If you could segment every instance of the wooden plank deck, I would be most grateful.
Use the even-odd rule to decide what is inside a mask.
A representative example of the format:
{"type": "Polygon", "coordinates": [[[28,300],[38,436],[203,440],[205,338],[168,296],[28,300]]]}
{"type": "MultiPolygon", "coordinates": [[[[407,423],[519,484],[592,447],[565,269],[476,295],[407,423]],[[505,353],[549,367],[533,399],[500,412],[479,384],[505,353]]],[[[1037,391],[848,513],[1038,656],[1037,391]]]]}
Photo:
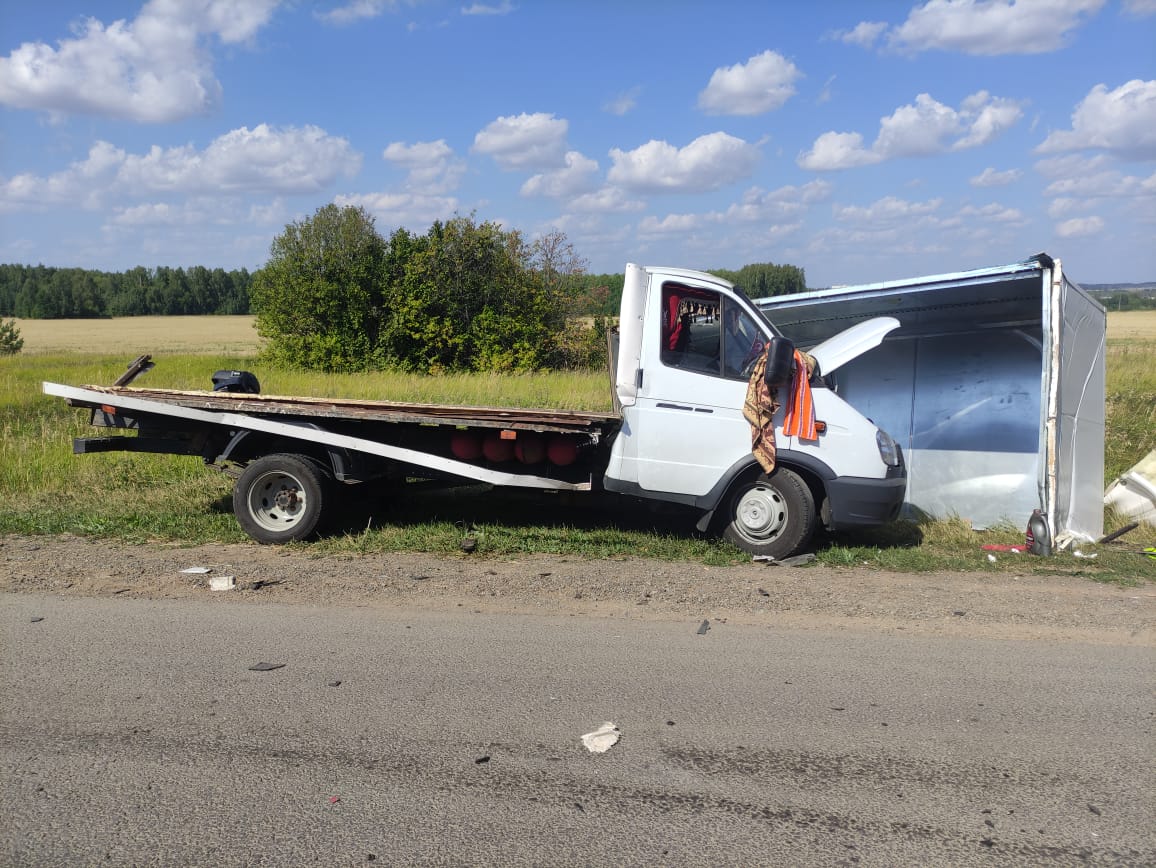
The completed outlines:
{"type": "Polygon", "coordinates": [[[519,428],[544,431],[575,432],[594,432],[616,427],[622,419],[619,414],[545,409],[426,404],[373,400],[195,391],[88,385],[83,388],[108,395],[114,405],[116,396],[153,400],[184,407],[268,416],[321,417],[354,420],[500,428],[519,428]]]}

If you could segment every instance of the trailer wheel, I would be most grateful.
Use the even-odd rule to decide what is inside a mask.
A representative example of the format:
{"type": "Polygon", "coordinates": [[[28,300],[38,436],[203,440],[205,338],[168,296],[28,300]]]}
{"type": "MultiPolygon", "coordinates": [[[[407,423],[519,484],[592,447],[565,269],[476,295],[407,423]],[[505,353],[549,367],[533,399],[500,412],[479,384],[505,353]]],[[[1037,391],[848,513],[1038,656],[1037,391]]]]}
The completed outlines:
{"type": "Polygon", "coordinates": [[[320,466],[305,456],[286,454],[273,454],[258,459],[247,466],[235,484],[233,492],[234,511],[241,528],[250,536],[264,545],[307,539],[314,534],[326,509],[332,486],[332,477],[320,466]]]}
{"type": "Polygon", "coordinates": [[[794,471],[779,467],[770,476],[763,474],[740,483],[730,495],[724,519],[727,523],[723,534],[726,539],[747,553],[782,559],[797,553],[809,542],[818,523],[812,492],[804,481],[794,471]]]}

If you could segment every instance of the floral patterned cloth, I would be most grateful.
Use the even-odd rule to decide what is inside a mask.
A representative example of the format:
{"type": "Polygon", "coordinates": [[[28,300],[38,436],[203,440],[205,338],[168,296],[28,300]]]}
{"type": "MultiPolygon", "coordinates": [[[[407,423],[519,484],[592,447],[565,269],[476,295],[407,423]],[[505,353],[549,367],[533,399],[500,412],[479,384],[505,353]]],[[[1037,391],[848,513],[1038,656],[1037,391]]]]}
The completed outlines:
{"type": "MultiPolygon", "coordinates": [[[[776,446],[773,418],[780,406],[777,389],[769,389],[765,382],[765,374],[769,345],[757,360],[751,374],[744,403],[743,415],[751,426],[752,442],[752,453],[767,474],[772,473],[776,465],[776,446]]],[[[788,405],[784,420],[784,434],[810,440],[817,439],[813,404],[809,381],[816,367],[816,360],[807,353],[795,350],[795,374],[788,398],[788,405]],[[804,369],[807,375],[799,376],[804,369]]]]}

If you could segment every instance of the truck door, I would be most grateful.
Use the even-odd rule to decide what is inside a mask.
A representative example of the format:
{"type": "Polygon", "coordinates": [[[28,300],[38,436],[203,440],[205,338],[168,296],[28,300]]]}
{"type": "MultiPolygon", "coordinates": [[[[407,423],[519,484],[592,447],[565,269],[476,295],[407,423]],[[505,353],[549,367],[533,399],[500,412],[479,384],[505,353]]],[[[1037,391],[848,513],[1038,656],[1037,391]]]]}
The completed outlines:
{"type": "Polygon", "coordinates": [[[641,356],[643,374],[635,407],[636,471],[638,483],[642,489],[693,495],[705,495],[735,462],[750,454],[750,427],[741,415],[750,369],[768,337],[761,326],[736,298],[714,290],[668,281],[650,295],[641,356]]]}

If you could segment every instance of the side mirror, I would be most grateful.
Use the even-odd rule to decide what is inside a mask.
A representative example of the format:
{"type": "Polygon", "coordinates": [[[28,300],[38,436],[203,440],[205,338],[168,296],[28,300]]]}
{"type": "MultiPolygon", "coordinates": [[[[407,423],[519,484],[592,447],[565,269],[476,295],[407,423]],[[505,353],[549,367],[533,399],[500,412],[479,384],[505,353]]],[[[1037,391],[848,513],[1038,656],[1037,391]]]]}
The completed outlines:
{"type": "Polygon", "coordinates": [[[795,365],[794,355],[795,349],[793,342],[779,335],[771,338],[767,352],[767,358],[764,381],[769,389],[773,389],[788,385],[793,380],[795,365]]]}

